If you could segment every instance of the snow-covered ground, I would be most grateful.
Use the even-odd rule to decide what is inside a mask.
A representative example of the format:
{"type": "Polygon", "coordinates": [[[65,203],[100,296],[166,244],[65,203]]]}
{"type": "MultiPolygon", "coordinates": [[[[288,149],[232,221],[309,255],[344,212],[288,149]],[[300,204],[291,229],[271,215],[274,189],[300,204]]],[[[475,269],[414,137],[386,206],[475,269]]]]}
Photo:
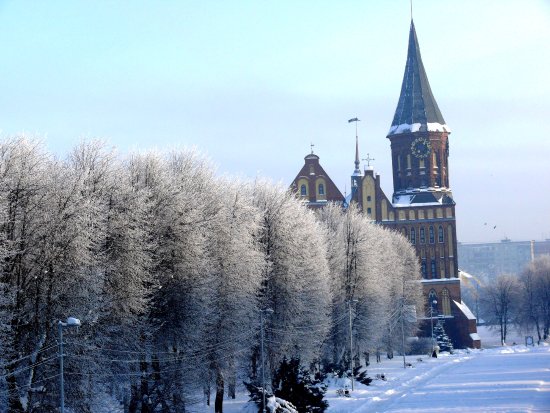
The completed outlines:
{"type": "MultiPolygon", "coordinates": [[[[437,359],[425,357],[411,356],[406,359],[414,366],[404,369],[402,358],[398,357],[391,360],[383,359],[381,363],[369,366],[368,372],[371,377],[384,373],[388,380],[374,380],[370,387],[356,383],[355,390],[350,397],[337,396],[337,389],[345,386],[344,380],[333,380],[326,395],[329,405],[328,413],[397,412],[550,412],[550,345],[527,347],[523,345],[468,351],[458,351],[454,354],[442,354],[437,359]]],[[[241,393],[237,400],[224,402],[224,412],[229,413],[241,412],[247,397],[241,393]]],[[[210,412],[214,409],[204,406],[204,412],[210,412]]]]}
{"type": "Polygon", "coordinates": [[[327,398],[330,405],[328,413],[375,412],[550,412],[550,346],[530,347],[519,345],[470,352],[460,351],[453,355],[443,354],[437,359],[423,358],[422,362],[409,359],[415,367],[404,369],[401,360],[386,361],[368,371],[372,376],[383,370],[388,377],[387,381],[376,380],[370,387],[359,385],[350,398],[336,397],[336,389],[330,389],[327,398]]]}

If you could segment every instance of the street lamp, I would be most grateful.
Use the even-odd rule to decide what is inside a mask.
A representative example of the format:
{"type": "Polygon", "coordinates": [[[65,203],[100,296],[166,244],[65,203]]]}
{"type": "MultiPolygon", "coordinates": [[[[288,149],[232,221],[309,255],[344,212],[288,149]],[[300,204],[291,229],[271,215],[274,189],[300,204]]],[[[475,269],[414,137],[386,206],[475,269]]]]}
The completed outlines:
{"type": "Polygon", "coordinates": [[[433,309],[437,304],[437,300],[434,299],[430,304],[430,314],[431,328],[431,332],[432,350],[432,354],[433,356],[434,346],[434,342],[433,323],[433,309]]]}
{"type": "Polygon", "coordinates": [[[64,358],[63,349],[63,328],[78,327],[82,325],[79,319],[72,317],[68,317],[66,322],[58,321],[59,341],[59,346],[60,368],[60,413],[64,413],[64,377],[63,356],[64,358]]]}
{"type": "Polygon", "coordinates": [[[265,387],[265,370],[264,347],[264,313],[272,314],[273,310],[269,308],[260,310],[260,316],[261,338],[261,352],[262,374],[262,413],[266,413],[265,387]]]}
{"type": "Polygon", "coordinates": [[[356,300],[348,300],[349,314],[349,328],[350,338],[349,336],[350,342],[350,358],[351,380],[351,390],[354,391],[354,382],[353,361],[353,345],[352,324],[352,303],[356,303],[359,301],[355,299],[356,300]]]}

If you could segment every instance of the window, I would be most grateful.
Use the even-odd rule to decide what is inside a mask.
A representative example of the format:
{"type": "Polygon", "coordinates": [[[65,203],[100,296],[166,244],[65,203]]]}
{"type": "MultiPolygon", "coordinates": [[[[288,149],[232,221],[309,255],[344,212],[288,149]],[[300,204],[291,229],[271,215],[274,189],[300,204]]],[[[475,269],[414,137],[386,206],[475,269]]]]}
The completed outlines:
{"type": "Polygon", "coordinates": [[[410,240],[411,244],[415,245],[416,243],[416,233],[414,228],[411,228],[410,233],[410,240]]]}
{"type": "Polygon", "coordinates": [[[367,202],[370,202],[371,201],[371,197],[369,194],[367,197],[367,202]]]}
{"type": "Polygon", "coordinates": [[[421,264],[421,271],[423,278],[426,278],[427,276],[427,271],[426,260],[424,259],[422,259],[421,264]]]}
{"type": "Polygon", "coordinates": [[[434,234],[434,230],[433,226],[430,226],[429,229],[429,240],[430,244],[433,244],[435,240],[434,234]]]}
{"type": "Polygon", "coordinates": [[[437,260],[433,259],[431,261],[431,270],[432,278],[437,278],[437,272],[436,261],[437,260]]]}
{"type": "Polygon", "coordinates": [[[425,231],[423,227],[421,227],[420,230],[420,243],[423,244],[425,243],[425,231]]]}
{"type": "Polygon", "coordinates": [[[372,212],[370,207],[368,208],[367,209],[367,214],[371,214],[372,212]]]}
{"type": "Polygon", "coordinates": [[[318,187],[318,191],[319,195],[325,195],[324,185],[323,184],[319,184],[318,187]]]}
{"type": "Polygon", "coordinates": [[[439,243],[443,243],[444,241],[444,234],[443,227],[441,226],[439,226],[438,231],[438,239],[439,243]]]}
{"type": "Polygon", "coordinates": [[[302,183],[300,191],[301,195],[301,196],[305,196],[307,195],[307,191],[306,186],[307,185],[303,184],[302,183]]]}
{"type": "Polygon", "coordinates": [[[450,297],[449,292],[447,288],[442,289],[441,297],[442,301],[441,305],[442,311],[444,315],[451,315],[450,297]]]}

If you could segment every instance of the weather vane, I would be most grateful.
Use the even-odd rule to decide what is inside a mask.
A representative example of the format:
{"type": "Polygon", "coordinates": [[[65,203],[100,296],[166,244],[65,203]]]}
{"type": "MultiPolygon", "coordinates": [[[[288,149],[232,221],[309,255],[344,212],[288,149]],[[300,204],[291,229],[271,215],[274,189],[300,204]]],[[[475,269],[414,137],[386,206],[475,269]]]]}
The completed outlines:
{"type": "Polygon", "coordinates": [[[311,150],[311,154],[315,153],[314,152],[313,148],[314,148],[315,145],[312,143],[310,144],[311,150]]]}

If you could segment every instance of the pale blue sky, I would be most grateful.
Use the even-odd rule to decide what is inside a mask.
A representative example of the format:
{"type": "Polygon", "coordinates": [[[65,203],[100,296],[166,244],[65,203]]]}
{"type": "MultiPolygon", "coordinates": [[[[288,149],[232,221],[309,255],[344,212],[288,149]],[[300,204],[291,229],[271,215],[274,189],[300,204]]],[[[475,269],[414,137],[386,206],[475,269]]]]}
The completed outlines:
{"type": "MultiPolygon", "coordinates": [[[[389,140],[385,138],[397,104],[405,63],[410,18],[408,1],[196,1],[50,1],[0,1],[0,128],[4,136],[24,132],[43,138],[49,149],[62,156],[82,138],[101,137],[124,153],[131,150],[195,145],[210,156],[220,172],[254,177],[258,174],[289,184],[300,169],[312,141],[324,167],[343,192],[353,170],[354,128],[346,119],[360,117],[360,149],[363,156],[370,152],[388,197],[392,194],[389,140]]],[[[414,5],[414,18],[423,59],[433,91],[447,124],[452,128],[450,168],[451,184],[457,204],[459,241],[496,241],[506,236],[515,240],[550,238],[550,192],[547,177],[550,172],[550,80],[550,2],[541,0],[512,1],[466,0],[417,0],[414,5]]]]}

